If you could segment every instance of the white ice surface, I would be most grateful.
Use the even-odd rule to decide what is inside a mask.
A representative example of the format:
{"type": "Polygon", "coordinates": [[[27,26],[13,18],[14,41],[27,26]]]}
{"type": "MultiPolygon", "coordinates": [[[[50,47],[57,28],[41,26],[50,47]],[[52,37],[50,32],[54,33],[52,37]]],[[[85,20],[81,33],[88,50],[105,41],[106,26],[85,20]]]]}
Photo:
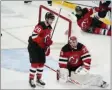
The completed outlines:
{"type": "MultiPolygon", "coordinates": [[[[38,19],[38,9],[40,4],[48,5],[46,1],[37,1],[39,2],[33,1],[31,5],[24,5],[23,1],[2,1],[1,4],[1,31],[3,35],[1,38],[1,49],[7,49],[22,48],[26,48],[27,46],[27,44],[26,44],[29,36],[32,32],[34,27],[37,23],[38,19]]],[[[80,42],[86,45],[90,52],[92,56],[92,62],[91,73],[101,74],[105,80],[109,83],[110,83],[110,71],[111,55],[110,51],[111,47],[111,41],[110,37],[106,36],[96,35],[89,34],[82,32],[75,22],[73,22],[72,26],[73,33],[71,34],[77,36],[77,37],[79,41],[80,42]]],[[[12,70],[6,69],[2,67],[1,72],[1,88],[4,89],[30,89],[29,85],[28,84],[28,73],[23,73],[12,70]]],[[[80,88],[72,84],[60,84],[56,81],[55,76],[55,72],[48,70],[50,71],[45,71],[44,74],[48,74],[44,78],[47,84],[45,88],[46,89],[54,89],[52,88],[59,89],[73,89],[80,88]]],[[[58,60],[59,50],[60,49],[52,49],[51,52],[51,56],[52,56],[58,60]]],[[[67,29],[65,23],[60,20],[60,22],[58,22],[60,28],[62,32],[60,33],[64,33],[63,29],[64,30],[67,29]]],[[[54,41],[60,41],[61,36],[58,34],[54,41]]],[[[72,14],[71,16],[72,20],[75,20],[75,16],[74,18],[72,14]]],[[[61,13],[66,16],[65,14],[69,14],[67,13],[61,13]]],[[[8,62],[6,63],[10,63],[12,62],[8,62]]],[[[110,87],[109,85],[108,90],[110,87]]],[[[58,27],[56,30],[58,29],[59,31],[58,27]]]]}

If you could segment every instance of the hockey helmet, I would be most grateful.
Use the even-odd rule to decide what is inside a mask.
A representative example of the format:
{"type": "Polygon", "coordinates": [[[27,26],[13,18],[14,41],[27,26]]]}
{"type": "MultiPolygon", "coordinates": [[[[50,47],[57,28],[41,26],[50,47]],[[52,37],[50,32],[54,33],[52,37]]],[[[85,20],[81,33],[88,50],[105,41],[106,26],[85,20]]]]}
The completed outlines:
{"type": "Polygon", "coordinates": [[[82,11],[82,8],[80,6],[76,6],[75,11],[77,12],[82,11]]]}
{"type": "Polygon", "coordinates": [[[48,18],[52,19],[55,19],[55,17],[53,13],[49,12],[48,11],[45,15],[45,19],[50,19],[48,18]]]}

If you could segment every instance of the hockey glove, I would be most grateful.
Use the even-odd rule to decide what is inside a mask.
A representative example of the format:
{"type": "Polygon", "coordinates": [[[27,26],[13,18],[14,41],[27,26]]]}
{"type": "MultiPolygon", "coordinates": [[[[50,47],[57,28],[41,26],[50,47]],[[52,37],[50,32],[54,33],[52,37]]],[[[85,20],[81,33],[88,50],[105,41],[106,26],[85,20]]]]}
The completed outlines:
{"type": "Polygon", "coordinates": [[[49,35],[48,34],[45,38],[44,43],[45,41],[46,46],[48,46],[52,45],[53,41],[51,39],[49,35]]]}
{"type": "Polygon", "coordinates": [[[89,73],[89,70],[85,69],[84,67],[80,66],[80,67],[76,69],[75,74],[85,75],[89,73]]]}
{"type": "Polygon", "coordinates": [[[99,7],[101,11],[107,11],[109,7],[109,6],[111,3],[111,1],[107,1],[102,3],[101,0],[99,6],[99,7]]]}
{"type": "Polygon", "coordinates": [[[47,47],[45,50],[45,55],[48,56],[50,55],[50,47],[47,47]]]}

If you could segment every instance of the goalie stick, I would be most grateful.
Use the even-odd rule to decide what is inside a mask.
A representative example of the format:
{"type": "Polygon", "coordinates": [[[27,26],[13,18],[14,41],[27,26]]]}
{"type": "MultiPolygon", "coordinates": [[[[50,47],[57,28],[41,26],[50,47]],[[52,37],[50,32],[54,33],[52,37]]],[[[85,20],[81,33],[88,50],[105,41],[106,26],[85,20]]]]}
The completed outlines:
{"type": "Polygon", "coordinates": [[[81,88],[85,88],[89,87],[89,85],[83,84],[76,80],[74,80],[70,78],[68,79],[70,80],[66,81],[76,85],[77,86],[81,88]]]}

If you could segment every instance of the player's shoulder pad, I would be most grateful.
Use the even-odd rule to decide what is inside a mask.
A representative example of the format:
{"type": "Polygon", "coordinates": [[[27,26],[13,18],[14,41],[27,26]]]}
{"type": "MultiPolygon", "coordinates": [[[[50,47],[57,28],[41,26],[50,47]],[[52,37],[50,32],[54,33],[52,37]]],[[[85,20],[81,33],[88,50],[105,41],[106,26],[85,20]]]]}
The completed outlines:
{"type": "Polygon", "coordinates": [[[83,8],[82,11],[82,15],[77,15],[79,14],[74,15],[77,17],[77,20],[81,19],[83,15],[84,16],[87,12],[88,14],[88,9],[87,8],[83,8]]]}
{"type": "Polygon", "coordinates": [[[77,47],[78,50],[81,50],[84,45],[83,44],[78,42],[77,47]]]}
{"type": "Polygon", "coordinates": [[[62,49],[63,52],[67,52],[71,50],[69,44],[67,44],[63,46],[62,49]]]}
{"type": "Polygon", "coordinates": [[[44,21],[42,21],[37,24],[43,26],[45,25],[44,21]]]}
{"type": "Polygon", "coordinates": [[[88,9],[87,8],[83,8],[83,14],[84,14],[88,13],[88,9]]]}
{"type": "Polygon", "coordinates": [[[40,25],[44,28],[42,29],[52,29],[51,25],[47,26],[46,26],[44,21],[42,21],[37,24],[40,25]]]}
{"type": "Polygon", "coordinates": [[[48,27],[51,31],[52,28],[50,24],[48,27]]]}
{"type": "Polygon", "coordinates": [[[83,8],[83,11],[88,11],[88,8],[83,8]]]}
{"type": "Polygon", "coordinates": [[[75,16],[77,17],[77,21],[78,20],[82,17],[76,14],[75,16]]]}

